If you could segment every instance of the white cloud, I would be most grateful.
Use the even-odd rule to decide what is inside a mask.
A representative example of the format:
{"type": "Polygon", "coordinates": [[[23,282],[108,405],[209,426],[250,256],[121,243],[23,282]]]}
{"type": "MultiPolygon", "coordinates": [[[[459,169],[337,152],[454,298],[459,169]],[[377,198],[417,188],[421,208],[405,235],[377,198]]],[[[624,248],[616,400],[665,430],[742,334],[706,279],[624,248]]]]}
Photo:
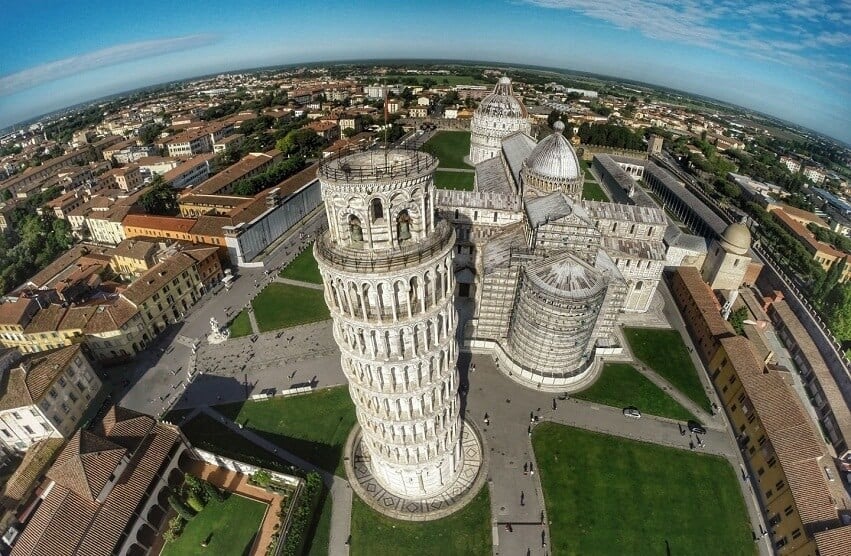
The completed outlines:
{"type": "Polygon", "coordinates": [[[851,46],[851,36],[843,24],[851,18],[851,2],[831,0],[789,0],[782,5],[770,2],[751,2],[732,0],[631,0],[627,3],[617,0],[523,0],[530,4],[546,8],[570,10],[595,19],[603,20],[621,29],[637,31],[650,38],[699,46],[738,56],[744,55],[763,60],[769,60],[786,65],[818,71],[824,70],[829,63],[851,57],[849,50],[840,51],[841,48],[851,46]]]}
{"type": "Polygon", "coordinates": [[[121,63],[199,47],[214,43],[218,40],[214,35],[199,34],[121,44],[99,50],[43,64],[0,77],[0,96],[12,94],[45,83],[87,71],[121,63]]]}

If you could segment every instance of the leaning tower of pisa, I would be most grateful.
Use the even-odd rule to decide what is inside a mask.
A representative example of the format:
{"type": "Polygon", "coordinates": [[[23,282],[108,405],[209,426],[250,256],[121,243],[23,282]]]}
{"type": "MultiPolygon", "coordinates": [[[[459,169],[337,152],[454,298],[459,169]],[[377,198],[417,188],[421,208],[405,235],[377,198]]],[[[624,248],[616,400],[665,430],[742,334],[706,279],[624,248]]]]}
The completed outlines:
{"type": "Polygon", "coordinates": [[[335,338],[341,350],[341,362],[357,412],[360,436],[350,441],[351,481],[365,500],[378,509],[422,514],[420,519],[427,519],[428,508],[450,507],[475,480],[481,458],[481,445],[472,429],[460,418],[459,377],[457,369],[457,316],[453,302],[455,284],[453,270],[454,231],[448,222],[435,220],[433,174],[438,161],[427,153],[405,150],[372,150],[348,154],[325,161],[318,170],[329,228],[315,243],[314,252],[323,278],[326,302],[332,315],[335,338]]]}

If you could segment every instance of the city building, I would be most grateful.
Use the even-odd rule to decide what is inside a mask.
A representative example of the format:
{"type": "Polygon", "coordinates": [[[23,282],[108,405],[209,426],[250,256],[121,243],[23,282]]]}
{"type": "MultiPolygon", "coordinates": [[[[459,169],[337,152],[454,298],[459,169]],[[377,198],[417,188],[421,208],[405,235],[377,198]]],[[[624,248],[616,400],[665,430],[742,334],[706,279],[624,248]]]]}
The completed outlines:
{"type": "MultiPolygon", "coordinates": [[[[812,254],[813,258],[824,270],[828,270],[834,265],[847,258],[849,254],[839,250],[828,244],[817,240],[814,235],[801,221],[800,217],[796,217],[784,210],[776,210],[771,212],[777,222],[799,241],[808,252],[812,254]]],[[[851,278],[851,265],[846,265],[839,279],[843,283],[851,278]]]]}
{"type": "Polygon", "coordinates": [[[767,518],[767,525],[774,549],[780,554],[840,554],[824,544],[834,542],[833,535],[841,535],[846,547],[851,546],[851,530],[845,525],[851,517],[850,499],[842,483],[833,479],[840,474],[835,463],[826,453],[813,425],[784,376],[789,371],[768,364],[759,357],[751,341],[740,336],[719,339],[720,347],[708,365],[708,371],[745,456],[752,483],[767,518]],[[817,535],[834,529],[833,534],[821,538],[817,535]]]}
{"type": "Polygon", "coordinates": [[[650,134],[648,145],[648,150],[649,154],[654,155],[661,155],[664,139],[663,137],[654,134],[650,134]]]}
{"type": "Polygon", "coordinates": [[[183,473],[178,467],[182,455],[189,449],[177,428],[148,416],[120,407],[113,407],[92,428],[78,431],[68,442],[48,471],[40,490],[38,507],[28,518],[10,553],[15,556],[48,556],[79,554],[94,556],[142,556],[150,553],[169,512],[168,495],[171,487],[177,487],[182,483],[183,473]]]}
{"type": "Polygon", "coordinates": [[[516,132],[531,133],[531,126],[526,108],[520,100],[514,95],[510,79],[506,77],[502,77],[494,88],[493,92],[482,99],[475,111],[470,125],[471,137],[470,161],[474,165],[486,160],[500,155],[503,139],[516,132]]]}
{"type": "Polygon", "coordinates": [[[99,180],[106,183],[107,188],[115,187],[127,191],[131,191],[136,189],[141,185],[143,181],[139,166],[131,163],[130,165],[113,169],[100,176],[99,180]]]}
{"type": "Polygon", "coordinates": [[[818,185],[822,184],[826,178],[826,174],[822,168],[815,166],[806,166],[803,170],[803,175],[814,183],[818,185]]]}
{"type": "MultiPolygon", "coordinates": [[[[359,437],[349,458],[360,461],[364,453],[369,475],[384,489],[401,500],[397,507],[441,507],[452,502],[441,495],[458,496],[470,453],[462,447],[463,437],[476,434],[461,418],[458,386],[455,293],[453,260],[455,233],[449,222],[436,220],[433,175],[438,163],[434,156],[413,150],[365,151],[324,160],[318,171],[330,229],[316,240],[314,253],[320,268],[342,362],[360,423],[359,437]]],[[[355,488],[364,478],[350,477],[355,488]]]]}
{"type": "Polygon", "coordinates": [[[0,397],[0,440],[11,449],[24,452],[33,444],[46,438],[57,437],[70,438],[78,428],[91,402],[101,390],[102,384],[87,359],[80,345],[73,345],[24,357],[5,354],[0,362],[0,369],[3,373],[0,397]]]}
{"type": "Polygon", "coordinates": [[[794,173],[798,173],[801,169],[802,165],[801,165],[800,161],[790,156],[784,155],[780,157],[780,163],[784,165],[790,172],[794,173]]]}

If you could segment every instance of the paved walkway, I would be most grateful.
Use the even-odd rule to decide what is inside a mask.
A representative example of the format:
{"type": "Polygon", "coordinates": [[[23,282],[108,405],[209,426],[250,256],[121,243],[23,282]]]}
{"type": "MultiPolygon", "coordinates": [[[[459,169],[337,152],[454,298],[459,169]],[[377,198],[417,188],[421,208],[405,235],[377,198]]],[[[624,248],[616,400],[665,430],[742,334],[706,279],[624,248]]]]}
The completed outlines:
{"type": "Polygon", "coordinates": [[[713,416],[676,388],[666,379],[649,367],[638,361],[634,360],[632,364],[634,368],[689,411],[707,428],[713,428],[717,430],[723,430],[723,424],[713,416]]]}
{"type": "Polygon", "coordinates": [[[273,454],[280,460],[285,463],[294,465],[308,471],[317,471],[322,477],[324,482],[329,489],[332,500],[332,512],[330,532],[329,555],[349,554],[348,540],[350,536],[352,497],[351,490],[346,480],[336,476],[297,456],[248,429],[243,428],[211,407],[201,407],[200,410],[232,431],[242,436],[259,447],[273,454]]]}
{"type": "Polygon", "coordinates": [[[324,291],[324,286],[320,284],[284,278],[280,276],[276,276],[273,280],[276,282],[315,290],[324,291]]]}
{"type": "Polygon", "coordinates": [[[261,332],[252,306],[248,306],[245,310],[248,316],[252,330],[252,334],[260,334],[261,332]]]}
{"type": "Polygon", "coordinates": [[[250,554],[254,556],[264,556],[281,519],[278,514],[283,497],[279,494],[267,491],[248,482],[248,476],[216,466],[199,461],[192,461],[189,465],[188,472],[222,489],[260,502],[268,506],[250,554]]]}

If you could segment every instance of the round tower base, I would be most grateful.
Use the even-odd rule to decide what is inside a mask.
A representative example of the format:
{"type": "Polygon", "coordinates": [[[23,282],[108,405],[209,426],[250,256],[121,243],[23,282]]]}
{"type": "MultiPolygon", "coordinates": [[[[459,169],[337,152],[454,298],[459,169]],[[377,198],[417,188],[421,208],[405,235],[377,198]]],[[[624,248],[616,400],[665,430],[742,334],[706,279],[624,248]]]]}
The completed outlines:
{"type": "Polygon", "coordinates": [[[344,456],[346,474],[353,491],[369,506],[380,513],[395,519],[407,521],[430,521],[445,517],[463,508],[474,498],[485,483],[487,463],[480,436],[473,425],[465,419],[461,434],[461,450],[463,461],[460,472],[452,483],[439,495],[421,499],[410,499],[388,492],[374,477],[370,467],[370,458],[362,444],[360,425],[356,425],[348,436],[344,456]]]}

